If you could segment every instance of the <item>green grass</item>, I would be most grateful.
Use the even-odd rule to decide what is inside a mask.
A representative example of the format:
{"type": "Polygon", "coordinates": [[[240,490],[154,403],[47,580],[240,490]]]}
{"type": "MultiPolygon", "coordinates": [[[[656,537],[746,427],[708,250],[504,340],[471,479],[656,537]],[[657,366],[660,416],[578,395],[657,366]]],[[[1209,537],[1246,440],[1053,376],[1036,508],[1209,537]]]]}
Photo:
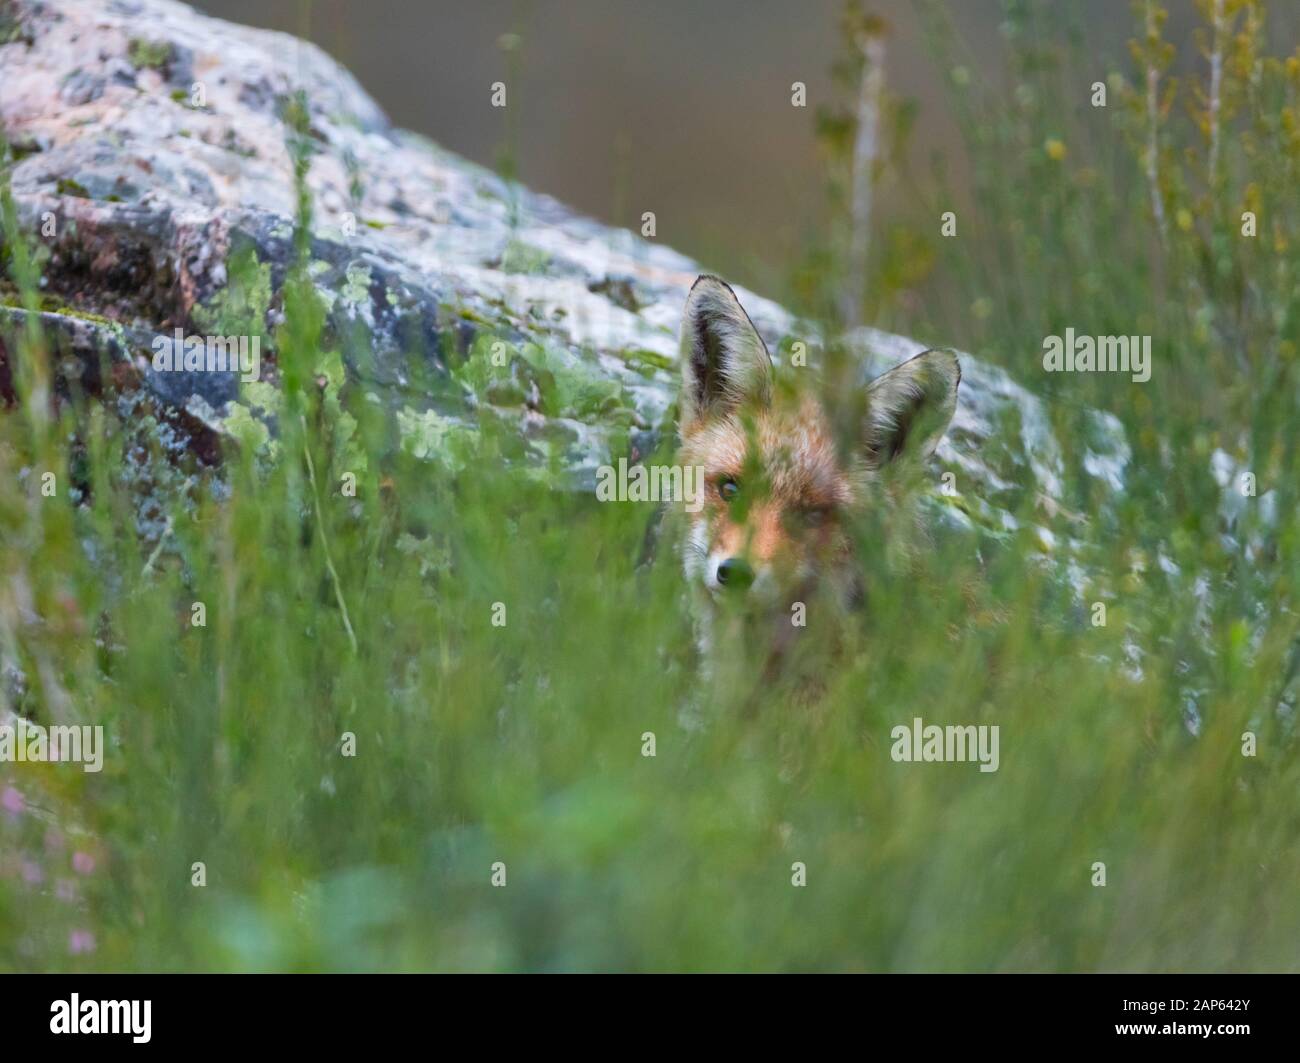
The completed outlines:
{"type": "MultiPolygon", "coordinates": [[[[232,446],[222,475],[140,452],[158,438],[148,415],[74,395],[48,416],[49,353],[38,335],[16,341],[20,407],[0,416],[0,656],[7,700],[31,719],[102,723],[111,744],[100,775],[61,766],[0,764],[0,970],[578,970],[1295,970],[1300,926],[1300,768],[1295,730],[1300,522],[1297,500],[1297,70],[1271,65],[1235,118],[1251,135],[1224,136],[1224,172],[1198,192],[1198,134],[1190,120],[1168,118],[1167,235],[1157,236],[1123,118],[1061,110],[1024,115],[991,95],[973,125],[992,192],[924,283],[943,295],[921,314],[904,298],[872,315],[1003,363],[1049,397],[1067,461],[1063,502],[1087,515],[1079,591],[1028,530],[990,553],[961,536],[940,537],[901,567],[884,545],[897,531],[882,513],[858,529],[871,610],[846,620],[812,602],[803,647],[827,688],[813,706],[740,655],[715,683],[703,679],[670,540],[638,570],[649,506],[601,504],[505,466],[493,430],[453,463],[420,460],[390,443],[391,430],[352,386],[315,388],[319,314],[305,286],[289,283],[286,320],[273,337],[286,383],[275,462],[232,446]],[[1041,337],[1069,325],[1098,334],[1151,331],[1158,350],[1151,383],[1042,375],[1041,337]],[[913,719],[1000,727],[1001,768],[892,762],[890,730],[913,719]],[[1110,504],[1090,486],[1080,415],[1088,404],[1117,413],[1135,451],[1124,492],[1110,504]],[[1238,523],[1226,525],[1209,458],[1221,447],[1258,475],[1238,523]],[[1258,202],[1261,237],[1234,239],[1240,202],[1258,202]],[[1045,122],[1071,147],[1063,167],[1041,153],[1045,122]],[[43,471],[56,473],[57,496],[40,496],[43,471]],[[1270,526],[1258,511],[1268,490],[1278,517],[1270,526]],[[1091,625],[1092,602],[1107,603],[1106,626],[1091,625]],[[358,476],[355,499],[339,490],[347,471],[358,476]],[[1257,756],[1242,756],[1243,732],[1257,736],[1257,756]]],[[[34,301],[34,278],[22,241],[8,239],[12,281],[34,301]]],[[[1064,67],[1020,61],[1013,73],[1046,94],[1064,67]]],[[[874,298],[888,302],[895,263],[881,251],[874,298]]],[[[1036,48],[1057,38],[1027,22],[1016,48],[1036,48]]],[[[1020,519],[1067,532],[1028,501],[1020,519]]],[[[794,280],[804,294],[830,283],[807,272],[794,280]]]]}

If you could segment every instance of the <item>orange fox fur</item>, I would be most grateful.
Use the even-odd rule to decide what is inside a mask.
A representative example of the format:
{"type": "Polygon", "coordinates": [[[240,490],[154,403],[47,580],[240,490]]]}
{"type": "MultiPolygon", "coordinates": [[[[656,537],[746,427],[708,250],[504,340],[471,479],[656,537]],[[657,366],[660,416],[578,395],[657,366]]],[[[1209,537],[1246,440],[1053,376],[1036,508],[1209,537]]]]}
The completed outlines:
{"type": "Polygon", "coordinates": [[[704,600],[706,613],[719,597],[737,592],[777,602],[824,580],[846,596],[854,594],[853,552],[846,526],[855,509],[876,497],[870,489],[889,463],[907,454],[929,455],[939,443],[956,408],[961,366],[951,350],[929,350],[886,372],[867,386],[857,446],[847,459],[841,456],[825,407],[807,388],[778,387],[768,350],[731,288],[715,276],[699,276],[687,298],[681,331],[680,464],[704,468],[704,506],[687,513],[681,555],[686,576],[704,600]]]}

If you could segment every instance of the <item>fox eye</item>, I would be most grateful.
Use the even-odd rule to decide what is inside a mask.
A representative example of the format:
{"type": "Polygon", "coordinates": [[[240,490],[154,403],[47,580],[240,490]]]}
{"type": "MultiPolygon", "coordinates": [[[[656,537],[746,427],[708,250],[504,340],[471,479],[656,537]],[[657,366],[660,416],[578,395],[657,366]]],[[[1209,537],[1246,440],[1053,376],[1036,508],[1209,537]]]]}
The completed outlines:
{"type": "Polygon", "coordinates": [[[718,491],[723,500],[730,502],[738,495],[740,489],[739,484],[733,477],[725,476],[718,481],[718,491]]]}

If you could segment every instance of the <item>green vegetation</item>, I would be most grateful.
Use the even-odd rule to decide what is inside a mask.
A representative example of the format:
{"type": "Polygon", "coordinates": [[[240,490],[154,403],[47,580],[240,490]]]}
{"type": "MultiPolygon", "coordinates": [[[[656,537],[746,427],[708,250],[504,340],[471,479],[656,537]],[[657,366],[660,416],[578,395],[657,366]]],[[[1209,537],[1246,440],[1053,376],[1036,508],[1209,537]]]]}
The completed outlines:
{"type": "Polygon", "coordinates": [[[77,198],[89,199],[93,198],[83,184],[71,178],[59,178],[56,183],[56,189],[59,195],[69,196],[77,198]]]}
{"type": "Polygon", "coordinates": [[[10,0],[4,0],[0,5],[0,45],[21,42],[31,45],[32,41],[10,0]]]}
{"type": "MultiPolygon", "coordinates": [[[[900,558],[901,522],[877,510],[857,532],[870,609],[846,619],[814,602],[790,668],[773,679],[760,638],[735,649],[712,683],[702,678],[668,527],[652,563],[637,567],[651,509],[561,491],[516,460],[517,430],[486,410],[477,431],[430,411],[390,424],[322,342],[323,311],[302,266],[287,281],[273,341],[282,394],[246,396],[276,414],[275,447],[231,446],[220,474],[161,451],[153,424],[75,393],[50,414],[53,353],[39,334],[7,337],[19,405],[0,416],[0,700],[34,721],[102,723],[110,745],[100,774],[52,765],[0,764],[0,970],[279,969],[1296,970],[1300,924],[1300,760],[1295,733],[1300,595],[1300,366],[1300,56],[1265,57],[1258,5],[1230,1],[1223,81],[1215,119],[1197,87],[1159,82],[1156,110],[1146,110],[1147,71],[1169,64],[1158,17],[1144,19],[1129,65],[1095,77],[1072,36],[1034,5],[1008,3],[1009,87],[981,86],[937,16],[931,28],[969,135],[973,186],[953,240],[937,235],[952,192],[918,179],[918,215],[880,227],[866,319],[973,352],[1045,394],[1065,455],[1059,511],[1024,491],[1017,532],[980,553],[958,532],[900,558]],[[1042,338],[1070,327],[1096,335],[1152,335],[1152,378],[1041,372],[1042,338]],[[1001,768],[892,762],[890,730],[912,722],[998,725],[1001,768]],[[1133,448],[1117,502],[1088,473],[1091,405],[1118,416],[1133,448]],[[1079,541],[1076,572],[1065,549],[1045,555],[1035,525],[1079,541]],[[1235,465],[1225,487],[1212,475],[1216,451],[1235,465]],[[1111,86],[1106,109],[1087,105],[1096,80],[1111,86]],[[56,497],[41,497],[43,472],[56,474],[56,497]]],[[[496,366],[486,336],[453,371],[477,395],[537,387],[550,412],[622,410],[619,394],[540,343],[511,348],[496,366]]],[[[242,258],[211,328],[261,327],[271,297],[263,267],[242,258]]],[[[11,280],[34,306],[38,282],[5,188],[2,205],[11,280]]],[[[810,255],[791,287],[808,309],[833,303],[833,253],[810,255]]]]}
{"type": "Polygon", "coordinates": [[[127,56],[132,65],[138,69],[151,69],[164,70],[173,58],[173,48],[169,41],[153,41],[142,38],[134,38],[129,42],[127,56]]]}

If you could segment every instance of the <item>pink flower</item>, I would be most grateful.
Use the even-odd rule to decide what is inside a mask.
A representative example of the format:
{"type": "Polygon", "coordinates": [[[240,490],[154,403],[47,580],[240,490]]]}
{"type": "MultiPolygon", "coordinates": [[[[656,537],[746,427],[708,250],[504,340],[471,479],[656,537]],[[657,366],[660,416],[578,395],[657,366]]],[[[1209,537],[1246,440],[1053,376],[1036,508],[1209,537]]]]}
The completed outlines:
{"type": "Polygon", "coordinates": [[[23,861],[22,866],[22,876],[25,883],[32,886],[39,885],[43,879],[43,873],[41,867],[33,861],[23,861]]]}
{"type": "Polygon", "coordinates": [[[95,942],[94,935],[88,930],[71,930],[69,937],[69,951],[74,955],[88,954],[95,950],[95,942]]]}
{"type": "Polygon", "coordinates": [[[58,899],[65,902],[71,902],[75,900],[77,896],[76,884],[71,880],[63,879],[59,879],[56,884],[55,889],[55,894],[58,899]]]}
{"type": "Polygon", "coordinates": [[[22,795],[16,788],[10,786],[5,788],[0,796],[0,805],[6,812],[15,817],[21,814],[25,807],[25,801],[22,795]]]}
{"type": "Polygon", "coordinates": [[[96,865],[94,858],[92,855],[83,851],[76,851],[72,857],[72,867],[78,874],[87,875],[93,873],[96,865]]]}

